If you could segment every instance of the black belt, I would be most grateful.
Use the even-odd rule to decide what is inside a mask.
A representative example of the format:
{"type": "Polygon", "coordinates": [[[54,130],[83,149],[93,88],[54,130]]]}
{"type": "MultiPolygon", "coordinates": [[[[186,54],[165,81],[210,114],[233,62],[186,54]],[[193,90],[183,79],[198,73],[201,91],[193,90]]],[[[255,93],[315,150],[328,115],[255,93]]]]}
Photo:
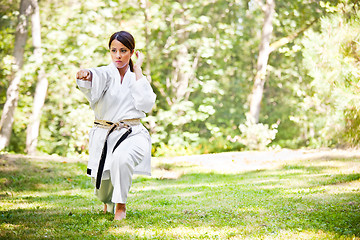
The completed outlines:
{"type": "MultiPolygon", "coordinates": [[[[112,151],[112,154],[118,146],[131,134],[132,130],[131,126],[123,122],[116,123],[108,122],[109,124],[112,123],[108,132],[106,136],[99,163],[96,180],[96,189],[99,189],[101,184],[101,180],[104,167],[107,153],[107,141],[110,134],[117,128],[126,128],[127,130],[120,138],[116,143],[112,151]]],[[[96,122],[95,122],[95,124],[100,124],[96,122]]]]}

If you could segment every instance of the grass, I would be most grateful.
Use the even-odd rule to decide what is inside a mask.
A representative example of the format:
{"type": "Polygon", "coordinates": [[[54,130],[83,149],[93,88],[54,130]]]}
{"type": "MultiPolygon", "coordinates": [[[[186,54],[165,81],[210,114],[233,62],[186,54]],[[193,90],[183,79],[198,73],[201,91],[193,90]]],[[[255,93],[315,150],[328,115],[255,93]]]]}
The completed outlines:
{"type": "Polygon", "coordinates": [[[182,165],[158,163],[161,169],[181,173],[181,177],[174,179],[163,179],[155,177],[135,177],[127,205],[127,218],[121,222],[113,221],[113,214],[102,214],[102,204],[93,196],[93,187],[86,173],[86,162],[49,160],[21,157],[14,158],[0,155],[0,239],[360,239],[360,159],[321,159],[286,162],[278,168],[243,172],[235,174],[223,174],[189,165],[182,165]]]}

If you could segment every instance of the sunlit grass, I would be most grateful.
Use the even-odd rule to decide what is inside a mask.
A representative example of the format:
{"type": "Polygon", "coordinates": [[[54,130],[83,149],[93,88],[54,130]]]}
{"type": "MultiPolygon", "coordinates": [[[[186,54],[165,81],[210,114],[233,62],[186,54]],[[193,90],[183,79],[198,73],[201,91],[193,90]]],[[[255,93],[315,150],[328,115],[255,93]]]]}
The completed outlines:
{"type": "Polygon", "coordinates": [[[302,160],[288,162],[284,161],[275,168],[256,170],[246,170],[228,174],[186,164],[154,162],[154,177],[138,177],[134,179],[127,206],[127,218],[121,222],[114,222],[111,214],[102,214],[102,204],[95,198],[90,180],[85,176],[86,166],[85,162],[15,158],[0,158],[0,231],[0,239],[360,239],[360,160],[355,158],[351,159],[331,159],[302,160]],[[170,179],[163,178],[164,171],[177,177],[170,179]]]}

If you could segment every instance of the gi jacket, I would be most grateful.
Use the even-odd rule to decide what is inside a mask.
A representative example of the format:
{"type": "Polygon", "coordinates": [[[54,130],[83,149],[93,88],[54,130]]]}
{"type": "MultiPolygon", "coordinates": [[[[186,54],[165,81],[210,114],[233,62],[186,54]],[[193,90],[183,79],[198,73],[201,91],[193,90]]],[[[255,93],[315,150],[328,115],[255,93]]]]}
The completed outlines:
{"type": "MultiPolygon", "coordinates": [[[[150,84],[145,76],[137,81],[135,74],[128,69],[121,84],[120,75],[115,65],[112,63],[106,66],[88,69],[92,72],[92,81],[85,81],[77,79],[77,84],[80,90],[84,93],[94,112],[96,120],[105,120],[113,122],[118,122],[125,119],[129,119],[144,118],[146,113],[151,110],[155,102],[156,96],[152,89],[150,84]]],[[[89,156],[88,169],[92,169],[87,175],[96,178],[100,158],[106,135],[108,130],[100,127],[95,126],[90,130],[89,137],[89,156]]],[[[128,137],[138,134],[143,134],[149,141],[149,148],[147,153],[141,163],[135,167],[134,173],[147,175],[151,175],[151,141],[150,136],[146,128],[142,124],[132,127],[132,132],[128,137]]],[[[108,142],[107,155],[104,170],[103,179],[108,179],[107,173],[111,166],[111,162],[117,157],[112,154],[113,147],[118,140],[127,129],[116,130],[109,135],[108,142]]]]}

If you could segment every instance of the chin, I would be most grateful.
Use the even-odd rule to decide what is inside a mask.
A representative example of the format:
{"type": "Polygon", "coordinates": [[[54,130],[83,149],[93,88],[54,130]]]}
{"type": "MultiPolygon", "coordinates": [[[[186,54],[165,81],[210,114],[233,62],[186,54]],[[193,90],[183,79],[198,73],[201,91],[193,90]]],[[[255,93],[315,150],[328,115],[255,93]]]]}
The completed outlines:
{"type": "Polygon", "coordinates": [[[128,64],[120,64],[122,65],[115,63],[114,63],[117,68],[121,69],[127,67],[128,64]]]}

